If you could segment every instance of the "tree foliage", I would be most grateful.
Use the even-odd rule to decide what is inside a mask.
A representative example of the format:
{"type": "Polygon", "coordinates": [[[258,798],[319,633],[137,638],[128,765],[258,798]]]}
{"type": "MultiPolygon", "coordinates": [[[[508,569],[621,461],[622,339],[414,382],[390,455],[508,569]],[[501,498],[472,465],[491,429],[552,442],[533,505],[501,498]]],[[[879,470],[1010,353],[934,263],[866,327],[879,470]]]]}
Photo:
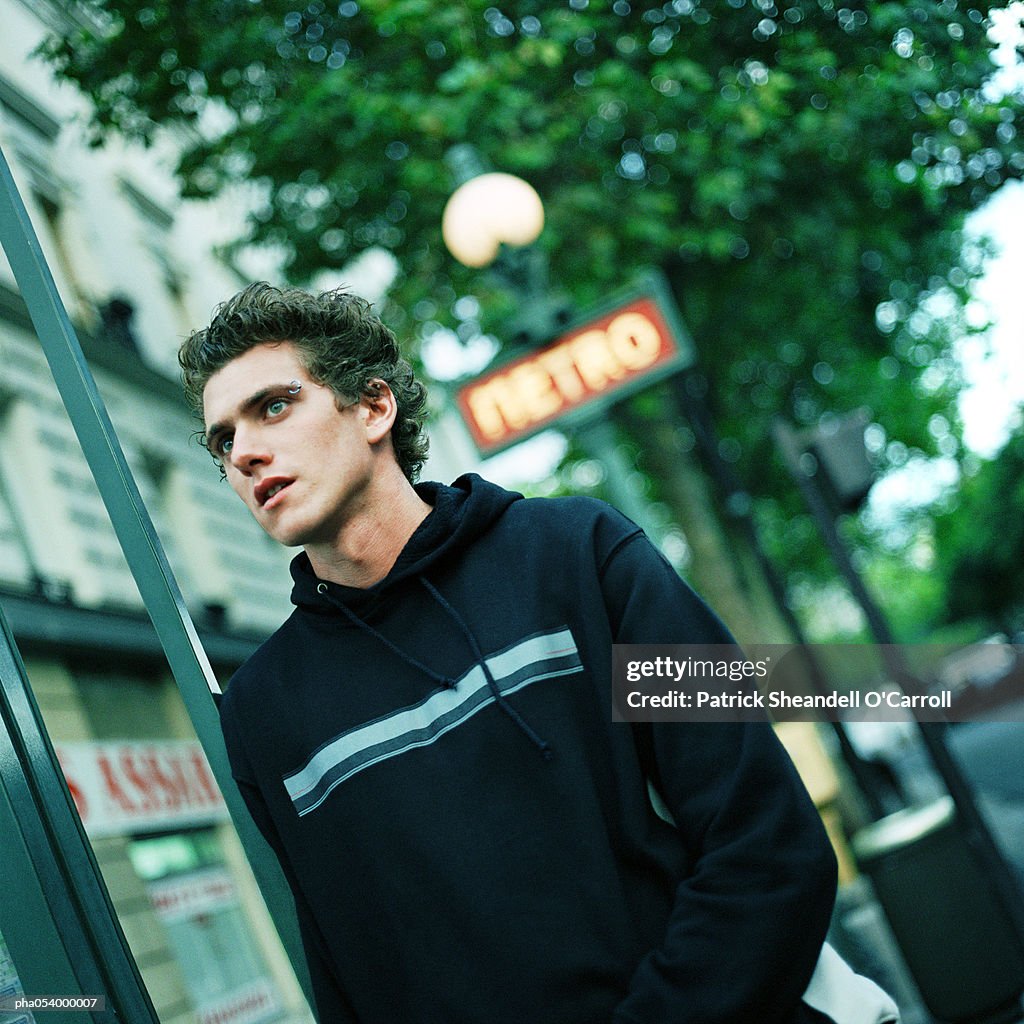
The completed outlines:
{"type": "Polygon", "coordinates": [[[1012,635],[1024,632],[1024,593],[1021,568],[1024,563],[1024,519],[1018,512],[1024,505],[1024,429],[1018,428],[1001,450],[964,480],[954,505],[935,520],[935,540],[941,577],[946,595],[945,617],[951,621],[973,616],[984,619],[990,628],[998,628],[1012,635]]]}
{"type": "MultiPolygon", "coordinates": [[[[700,351],[723,440],[720,449],[761,503],[763,521],[779,526],[772,543],[785,560],[808,563],[819,546],[793,501],[772,450],[768,423],[779,412],[804,426],[832,413],[866,406],[878,425],[876,454],[881,470],[917,453],[957,455],[959,374],[950,346],[968,329],[962,312],[982,260],[962,245],[962,218],[1024,167],[1017,142],[1021,97],[991,95],[990,4],[924,0],[752,0],[678,0],[660,5],[601,0],[493,5],[493,0],[437,4],[424,0],[189,0],[92,0],[75,6],[77,29],[47,45],[47,57],[94,100],[97,139],[111,129],[148,141],[163,124],[186,125],[180,173],[187,195],[208,196],[242,179],[263,185],[250,241],[285,245],[292,277],[300,282],[375,245],[393,250],[403,270],[384,313],[401,332],[421,336],[442,325],[495,330],[514,302],[494,281],[456,265],[440,242],[441,212],[453,186],[444,161],[453,144],[471,142],[492,167],[528,178],[544,199],[548,221],[541,243],[550,260],[551,278],[580,305],[590,303],[644,265],[666,270],[700,351]],[[459,322],[456,299],[471,292],[480,298],[482,316],[459,322]]],[[[685,426],[677,432],[681,454],[693,445],[685,426]]]]}

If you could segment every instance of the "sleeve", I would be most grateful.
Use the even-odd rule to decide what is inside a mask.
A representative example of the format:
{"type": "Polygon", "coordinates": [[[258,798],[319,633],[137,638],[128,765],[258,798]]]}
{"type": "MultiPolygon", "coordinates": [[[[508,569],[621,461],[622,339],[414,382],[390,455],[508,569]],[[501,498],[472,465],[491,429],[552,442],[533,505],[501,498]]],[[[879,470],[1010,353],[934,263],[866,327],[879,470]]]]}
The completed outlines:
{"type": "MultiPolygon", "coordinates": [[[[628,994],[613,1013],[613,1024],[788,1024],[795,1019],[825,938],[836,892],[836,860],[817,811],[769,723],[728,723],[659,723],[636,726],[638,749],[649,777],[664,799],[689,854],[692,870],[678,885],[663,943],[643,958],[633,975],[628,994]]],[[[719,620],[683,581],[643,534],[637,531],[621,541],[604,562],[602,587],[615,643],[736,643],[719,620]]]]}
{"type": "Polygon", "coordinates": [[[317,1019],[325,1024],[358,1024],[357,1018],[335,977],[324,949],[323,939],[311,909],[301,889],[267,805],[250,769],[232,717],[228,709],[229,701],[221,704],[221,721],[233,777],[254,823],[275,854],[293,896],[306,960],[310,975],[317,1019]]]}

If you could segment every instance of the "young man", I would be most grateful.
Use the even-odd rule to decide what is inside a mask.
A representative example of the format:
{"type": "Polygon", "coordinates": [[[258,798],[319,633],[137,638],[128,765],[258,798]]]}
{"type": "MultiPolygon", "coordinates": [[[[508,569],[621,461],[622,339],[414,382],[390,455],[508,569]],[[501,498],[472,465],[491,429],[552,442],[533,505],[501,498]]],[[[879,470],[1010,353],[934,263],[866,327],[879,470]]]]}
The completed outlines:
{"type": "Polygon", "coordinates": [[[205,422],[205,441],[229,482],[270,537],[301,550],[292,563],[294,613],[232,679],[220,709],[233,773],[256,821],[279,858],[294,894],[322,1024],[794,1024],[826,1019],[800,1000],[817,962],[833,905],[836,863],[815,810],[769,725],[628,725],[611,718],[611,644],[729,642],[727,631],[633,524],[604,503],[582,498],[525,500],[469,474],[449,486],[414,483],[427,449],[421,428],[425,397],[390,333],[359,299],[337,291],[317,296],[260,284],[232,298],[180,350],[187,395],[205,422]],[[654,787],[675,820],[671,825],[654,812],[648,788],[654,787]]]}

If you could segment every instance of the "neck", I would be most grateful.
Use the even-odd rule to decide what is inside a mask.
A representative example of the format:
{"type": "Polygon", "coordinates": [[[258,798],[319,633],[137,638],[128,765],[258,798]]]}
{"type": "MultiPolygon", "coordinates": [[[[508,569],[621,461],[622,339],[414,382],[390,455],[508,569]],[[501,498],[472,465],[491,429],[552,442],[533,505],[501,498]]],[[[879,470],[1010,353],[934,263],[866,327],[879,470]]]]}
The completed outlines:
{"type": "Polygon", "coordinates": [[[336,537],[330,544],[311,543],[304,546],[314,572],[318,578],[351,587],[368,588],[386,576],[415,530],[431,511],[431,507],[420,498],[409,481],[399,469],[397,477],[392,475],[381,483],[340,526],[336,537]]]}

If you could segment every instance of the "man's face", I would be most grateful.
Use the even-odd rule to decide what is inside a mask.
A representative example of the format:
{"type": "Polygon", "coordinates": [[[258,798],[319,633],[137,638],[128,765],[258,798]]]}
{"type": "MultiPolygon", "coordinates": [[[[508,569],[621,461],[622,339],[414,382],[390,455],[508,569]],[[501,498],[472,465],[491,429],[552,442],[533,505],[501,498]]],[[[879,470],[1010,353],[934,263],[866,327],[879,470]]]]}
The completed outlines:
{"type": "Polygon", "coordinates": [[[380,435],[366,426],[371,413],[365,402],[356,402],[339,409],[334,392],[311,379],[294,344],[286,341],[258,345],[225,365],[210,378],[202,394],[208,447],[221,460],[229,483],[269,535],[286,546],[333,544],[346,520],[356,511],[374,471],[374,445],[380,435]]]}

